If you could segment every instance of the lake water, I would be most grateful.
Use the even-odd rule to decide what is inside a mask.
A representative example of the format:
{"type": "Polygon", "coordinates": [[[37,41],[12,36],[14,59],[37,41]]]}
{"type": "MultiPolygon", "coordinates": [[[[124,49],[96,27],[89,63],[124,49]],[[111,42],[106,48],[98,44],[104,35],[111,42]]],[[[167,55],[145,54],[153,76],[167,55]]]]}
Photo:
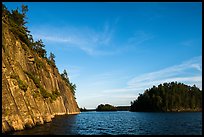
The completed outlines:
{"type": "Polygon", "coordinates": [[[92,111],[88,112],[82,112],[76,115],[70,115],[56,116],[51,123],[47,123],[43,125],[38,126],[34,128],[22,131],[11,133],[17,135],[51,135],[49,134],[58,135],[202,135],[202,112],[168,112],[164,113],[152,112],[131,112],[127,111],[107,112],[99,112],[92,111]]]}

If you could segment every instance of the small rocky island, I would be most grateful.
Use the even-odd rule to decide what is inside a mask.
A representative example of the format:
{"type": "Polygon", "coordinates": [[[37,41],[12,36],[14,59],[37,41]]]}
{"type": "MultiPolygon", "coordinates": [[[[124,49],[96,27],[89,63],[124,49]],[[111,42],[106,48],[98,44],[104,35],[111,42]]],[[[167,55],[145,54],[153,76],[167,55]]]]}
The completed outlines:
{"type": "Polygon", "coordinates": [[[195,85],[191,86],[186,85],[182,83],[172,82],[171,83],[167,83],[161,84],[157,86],[158,87],[154,86],[152,88],[145,90],[145,92],[144,93],[139,95],[139,97],[135,100],[131,102],[130,112],[131,111],[135,111],[140,112],[144,111],[149,112],[166,112],[195,111],[202,111],[202,90],[201,90],[197,87],[195,85]]]}

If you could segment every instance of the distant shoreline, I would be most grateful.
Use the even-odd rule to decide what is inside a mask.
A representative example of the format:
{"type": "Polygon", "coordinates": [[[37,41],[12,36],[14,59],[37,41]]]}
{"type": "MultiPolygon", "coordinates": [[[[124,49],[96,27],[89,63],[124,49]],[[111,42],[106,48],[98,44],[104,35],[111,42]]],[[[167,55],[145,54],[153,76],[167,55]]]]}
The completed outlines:
{"type": "MultiPolygon", "coordinates": [[[[115,107],[117,110],[114,111],[129,111],[130,110],[130,106],[116,106],[115,107]]],[[[81,112],[92,111],[99,111],[100,112],[102,110],[90,109],[81,109],[81,112]]],[[[108,111],[113,111],[111,110],[105,110],[108,111]]],[[[105,112],[104,110],[103,112],[105,112]]]]}
{"type": "MultiPolygon", "coordinates": [[[[137,111],[123,110],[115,110],[118,111],[123,111],[136,112],[165,112],[163,113],[168,112],[202,112],[202,109],[199,110],[195,109],[197,110],[192,109],[194,110],[186,109],[184,110],[179,110],[165,111],[137,111]]],[[[109,111],[98,111],[95,109],[87,109],[83,111],[80,112],[87,112],[91,111],[102,112],[111,112],[111,110],[109,111]]],[[[114,110],[113,112],[115,112],[114,110]]]]}

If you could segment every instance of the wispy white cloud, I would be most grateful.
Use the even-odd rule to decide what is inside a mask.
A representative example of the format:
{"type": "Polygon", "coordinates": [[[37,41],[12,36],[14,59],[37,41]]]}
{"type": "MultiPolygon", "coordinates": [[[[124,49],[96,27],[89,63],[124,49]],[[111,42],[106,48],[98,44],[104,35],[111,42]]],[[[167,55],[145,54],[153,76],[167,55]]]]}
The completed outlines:
{"type": "Polygon", "coordinates": [[[32,29],[32,33],[35,39],[41,39],[49,45],[51,43],[60,43],[61,45],[79,49],[83,51],[89,55],[112,55],[120,53],[131,49],[131,47],[135,47],[153,38],[153,36],[143,31],[137,31],[131,36],[125,40],[121,43],[117,42],[119,41],[114,41],[114,37],[116,37],[115,30],[116,27],[118,22],[119,22],[120,18],[118,16],[112,24],[108,21],[104,23],[104,24],[101,28],[97,30],[89,27],[80,27],[68,26],[66,27],[60,26],[60,28],[55,26],[38,26],[38,28],[30,28],[32,29]]]}
{"type": "Polygon", "coordinates": [[[133,36],[128,39],[127,43],[131,45],[135,45],[134,46],[142,44],[142,43],[151,39],[155,37],[153,35],[148,33],[144,31],[139,30],[141,31],[136,31],[133,36]]]}
{"type": "Polygon", "coordinates": [[[110,93],[125,93],[123,94],[129,93],[133,93],[137,94],[139,93],[143,93],[144,90],[150,88],[154,85],[157,85],[166,82],[171,82],[173,81],[182,82],[186,84],[191,85],[195,84],[197,86],[201,89],[202,89],[202,60],[201,62],[202,56],[200,56],[191,59],[179,65],[177,65],[170,67],[157,71],[144,74],[135,77],[129,80],[124,88],[119,88],[106,90],[103,92],[110,93]]]}
{"type": "Polygon", "coordinates": [[[198,74],[197,72],[202,72],[201,71],[201,56],[194,58],[190,60],[179,65],[174,66],[160,70],[158,71],[145,74],[142,75],[134,78],[130,81],[129,80],[128,85],[136,85],[133,83],[149,81],[151,82],[156,80],[167,79],[171,78],[172,77],[176,78],[177,77],[181,77],[181,75],[185,75],[188,70],[191,69],[192,73],[192,75],[198,74]],[[197,71],[196,74],[195,71],[197,71]]]}
{"type": "Polygon", "coordinates": [[[111,27],[111,24],[107,22],[108,23],[105,23],[101,30],[95,30],[91,28],[87,27],[78,27],[78,28],[71,26],[63,27],[57,28],[59,27],[47,26],[41,26],[41,27],[37,29],[33,29],[32,33],[36,39],[41,39],[47,43],[52,42],[60,43],[67,46],[77,48],[85,52],[90,55],[96,55],[111,54],[111,52],[103,47],[109,46],[110,49],[111,47],[111,43],[114,31],[114,27],[111,27]]]}
{"type": "Polygon", "coordinates": [[[55,36],[43,34],[35,34],[35,37],[39,39],[43,39],[47,41],[53,42],[66,43],[73,43],[74,39],[71,37],[65,37],[67,38],[60,36],[55,36]]]}

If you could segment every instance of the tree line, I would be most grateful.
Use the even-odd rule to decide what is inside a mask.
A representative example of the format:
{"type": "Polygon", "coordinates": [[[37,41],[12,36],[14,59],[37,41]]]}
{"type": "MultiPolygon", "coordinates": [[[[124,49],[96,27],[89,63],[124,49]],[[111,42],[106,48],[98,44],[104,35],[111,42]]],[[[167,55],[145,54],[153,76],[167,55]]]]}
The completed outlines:
{"type": "Polygon", "coordinates": [[[136,100],[132,101],[131,100],[131,104],[130,111],[164,111],[162,112],[171,111],[198,111],[202,110],[202,90],[201,90],[197,87],[195,85],[191,86],[186,85],[182,83],[172,82],[169,83],[164,83],[157,86],[158,87],[154,86],[152,88],[145,90],[144,94],[139,94],[139,96],[136,100]]]}
{"type": "Polygon", "coordinates": [[[74,83],[70,82],[68,75],[66,70],[65,69],[61,75],[62,78],[70,88],[73,95],[74,95],[75,99],[76,99],[75,95],[76,85],[74,83]]]}

